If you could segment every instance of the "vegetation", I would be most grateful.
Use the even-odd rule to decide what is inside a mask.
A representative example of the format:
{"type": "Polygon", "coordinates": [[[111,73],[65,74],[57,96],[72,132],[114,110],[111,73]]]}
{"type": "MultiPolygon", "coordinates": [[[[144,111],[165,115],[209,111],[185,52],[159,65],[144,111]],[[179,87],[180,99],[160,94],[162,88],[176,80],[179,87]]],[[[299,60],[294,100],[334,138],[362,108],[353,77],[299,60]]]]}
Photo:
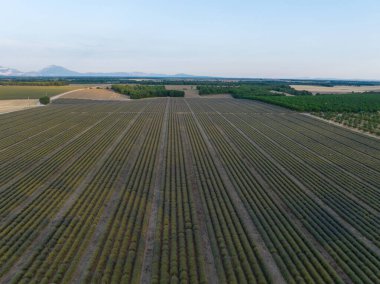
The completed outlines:
{"type": "Polygon", "coordinates": [[[164,86],[158,86],[138,85],[113,85],[112,88],[115,91],[122,94],[130,96],[131,99],[152,98],[153,97],[181,97],[185,96],[183,91],[173,90],[166,90],[164,86]]]}
{"type": "Polygon", "coordinates": [[[269,97],[263,96],[255,96],[251,99],[259,100],[299,111],[318,112],[352,112],[356,113],[361,112],[376,112],[380,110],[380,94],[374,93],[365,93],[361,94],[352,94],[330,95],[306,96],[289,97],[273,96],[269,97]]]}
{"type": "Polygon", "coordinates": [[[380,111],[376,112],[360,112],[356,113],[350,112],[342,112],[344,113],[336,112],[318,112],[312,113],[322,118],[336,122],[352,128],[359,129],[359,130],[380,136],[380,111]]]}
{"type": "Polygon", "coordinates": [[[50,97],[46,96],[42,97],[39,99],[39,101],[40,103],[44,105],[46,105],[50,103],[50,97]]]}
{"type": "Polygon", "coordinates": [[[49,97],[53,96],[69,91],[82,88],[80,86],[71,85],[67,86],[0,86],[0,100],[24,99],[38,99],[43,96],[47,96],[49,97]]]}
{"type": "Polygon", "coordinates": [[[336,127],[286,109],[271,105],[245,100],[163,98],[154,100],[138,100],[126,102],[101,102],[60,99],[56,105],[0,115],[0,283],[205,283],[212,281],[223,283],[309,283],[380,283],[380,221],[378,217],[380,194],[380,146],[377,139],[336,127]]]}
{"type": "Polygon", "coordinates": [[[197,87],[200,95],[218,94],[227,93],[232,94],[236,98],[241,98],[248,99],[252,98],[256,96],[268,96],[291,95],[300,96],[311,95],[311,93],[304,91],[298,91],[290,87],[290,86],[277,83],[276,84],[266,83],[260,83],[262,84],[255,83],[257,84],[252,84],[232,85],[201,85],[197,87]]]}
{"type": "Polygon", "coordinates": [[[64,86],[69,84],[68,82],[64,81],[22,81],[10,80],[8,81],[0,81],[0,85],[5,86],[64,86]]]}

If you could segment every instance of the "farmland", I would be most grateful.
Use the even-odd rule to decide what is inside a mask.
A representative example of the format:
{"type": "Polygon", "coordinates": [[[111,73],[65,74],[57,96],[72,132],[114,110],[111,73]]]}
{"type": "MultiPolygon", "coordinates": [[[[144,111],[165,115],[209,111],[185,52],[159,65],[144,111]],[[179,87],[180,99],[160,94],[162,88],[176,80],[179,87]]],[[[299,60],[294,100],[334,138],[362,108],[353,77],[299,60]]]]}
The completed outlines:
{"type": "Polygon", "coordinates": [[[46,95],[50,97],[58,94],[77,89],[82,87],[79,85],[52,86],[4,86],[0,85],[0,100],[5,100],[28,99],[38,99],[46,95]]]}
{"type": "Polygon", "coordinates": [[[334,86],[332,85],[327,87],[327,86],[304,85],[290,85],[295,89],[301,91],[303,90],[308,91],[314,94],[345,94],[355,92],[353,93],[375,92],[380,92],[380,86],[378,85],[370,85],[366,86],[356,85],[342,85],[334,86]]]}
{"type": "Polygon", "coordinates": [[[380,142],[376,139],[340,128],[290,110],[258,101],[223,98],[185,98],[142,99],[122,102],[59,99],[49,106],[0,115],[0,283],[297,283],[380,283],[380,142]]]}

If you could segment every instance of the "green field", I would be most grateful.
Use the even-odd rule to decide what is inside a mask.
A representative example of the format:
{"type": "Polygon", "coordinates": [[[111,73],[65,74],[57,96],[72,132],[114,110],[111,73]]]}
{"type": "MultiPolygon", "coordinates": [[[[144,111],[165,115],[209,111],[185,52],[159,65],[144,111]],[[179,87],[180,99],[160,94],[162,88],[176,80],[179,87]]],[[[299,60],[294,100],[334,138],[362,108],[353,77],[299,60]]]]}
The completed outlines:
{"type": "Polygon", "coordinates": [[[380,283],[380,145],[377,139],[341,128],[281,107],[250,100],[191,98],[158,98],[121,102],[100,102],[59,99],[49,106],[0,115],[0,283],[302,283],[380,283]]]}
{"type": "Polygon", "coordinates": [[[69,85],[67,86],[0,86],[0,100],[26,99],[38,99],[46,95],[50,97],[72,90],[78,89],[83,86],[77,85],[69,85]]]}
{"type": "Polygon", "coordinates": [[[380,93],[365,93],[361,94],[351,94],[329,95],[305,96],[295,96],[291,97],[279,96],[254,96],[252,99],[258,100],[300,111],[313,112],[327,112],[331,111],[336,112],[373,112],[380,111],[380,93]]]}

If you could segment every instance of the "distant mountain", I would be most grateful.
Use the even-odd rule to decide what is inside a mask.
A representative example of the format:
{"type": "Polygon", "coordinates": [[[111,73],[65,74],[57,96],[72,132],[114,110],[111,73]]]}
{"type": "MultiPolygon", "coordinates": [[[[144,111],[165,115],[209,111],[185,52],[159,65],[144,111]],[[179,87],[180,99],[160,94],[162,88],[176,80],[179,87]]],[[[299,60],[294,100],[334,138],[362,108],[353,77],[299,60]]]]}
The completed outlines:
{"type": "Polygon", "coordinates": [[[61,77],[76,76],[80,75],[80,73],[73,71],[70,70],[60,66],[52,65],[51,65],[37,72],[35,72],[37,76],[46,77],[61,77]]]}
{"type": "Polygon", "coordinates": [[[0,66],[0,76],[20,76],[24,73],[18,70],[10,68],[0,66]]]}
{"type": "Polygon", "coordinates": [[[14,76],[35,77],[77,77],[81,76],[85,77],[142,77],[140,78],[149,77],[166,77],[181,78],[185,78],[198,77],[193,75],[183,74],[178,74],[172,75],[151,73],[137,72],[124,72],[102,73],[82,73],[70,70],[61,66],[52,65],[38,71],[32,72],[22,72],[15,69],[8,68],[0,66],[0,76],[5,76],[10,77],[14,76]]]}

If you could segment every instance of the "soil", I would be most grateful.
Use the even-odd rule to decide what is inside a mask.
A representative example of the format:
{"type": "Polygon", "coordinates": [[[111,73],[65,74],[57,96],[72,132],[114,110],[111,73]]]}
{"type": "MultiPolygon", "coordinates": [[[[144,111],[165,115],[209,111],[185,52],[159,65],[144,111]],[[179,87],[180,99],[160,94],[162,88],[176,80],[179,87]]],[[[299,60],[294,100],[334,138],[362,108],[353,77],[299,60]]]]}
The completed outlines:
{"type": "Polygon", "coordinates": [[[376,92],[380,92],[380,86],[340,86],[326,87],[322,86],[306,85],[291,85],[291,87],[297,90],[303,90],[308,91],[314,94],[320,93],[321,94],[345,94],[354,92],[357,93],[370,92],[368,91],[376,92]]]}
{"type": "Polygon", "coordinates": [[[97,100],[118,101],[122,101],[129,100],[129,97],[125,95],[119,94],[110,90],[101,88],[100,89],[96,88],[85,88],[87,89],[83,89],[74,91],[59,95],[59,98],[64,99],[72,99],[93,100],[97,100]]]}
{"type": "Polygon", "coordinates": [[[29,99],[31,100],[25,99],[22,99],[18,100],[0,100],[0,114],[12,112],[30,108],[39,106],[39,100],[35,99],[29,99]]]}

